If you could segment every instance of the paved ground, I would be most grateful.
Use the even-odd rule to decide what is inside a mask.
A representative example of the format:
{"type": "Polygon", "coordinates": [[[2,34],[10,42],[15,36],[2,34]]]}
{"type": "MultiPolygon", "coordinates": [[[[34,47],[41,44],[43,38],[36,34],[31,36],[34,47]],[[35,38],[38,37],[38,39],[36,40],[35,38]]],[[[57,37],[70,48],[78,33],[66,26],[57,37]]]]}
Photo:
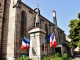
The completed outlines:
{"type": "Polygon", "coordinates": [[[72,59],[75,60],[80,60],[80,56],[73,56],[72,59]]]}

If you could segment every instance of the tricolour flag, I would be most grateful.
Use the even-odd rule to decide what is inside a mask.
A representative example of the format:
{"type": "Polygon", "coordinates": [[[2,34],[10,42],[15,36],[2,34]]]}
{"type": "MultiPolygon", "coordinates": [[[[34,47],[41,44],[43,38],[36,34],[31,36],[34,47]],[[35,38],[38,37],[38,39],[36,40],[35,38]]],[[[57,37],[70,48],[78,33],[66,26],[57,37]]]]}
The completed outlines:
{"type": "Polygon", "coordinates": [[[29,48],[30,43],[29,39],[28,39],[24,36],[22,43],[21,49],[24,50],[29,48]]]}
{"type": "Polygon", "coordinates": [[[57,42],[56,41],[54,32],[53,32],[50,38],[50,47],[54,46],[54,49],[57,45],[57,42]]]}
{"type": "Polygon", "coordinates": [[[43,50],[46,51],[46,44],[44,44],[45,49],[43,50]]]}
{"type": "Polygon", "coordinates": [[[50,32],[47,38],[47,41],[51,42],[50,41],[50,37],[51,35],[50,32]]]}
{"type": "Polygon", "coordinates": [[[43,50],[46,51],[46,44],[45,42],[42,46],[42,52],[43,50]]]}

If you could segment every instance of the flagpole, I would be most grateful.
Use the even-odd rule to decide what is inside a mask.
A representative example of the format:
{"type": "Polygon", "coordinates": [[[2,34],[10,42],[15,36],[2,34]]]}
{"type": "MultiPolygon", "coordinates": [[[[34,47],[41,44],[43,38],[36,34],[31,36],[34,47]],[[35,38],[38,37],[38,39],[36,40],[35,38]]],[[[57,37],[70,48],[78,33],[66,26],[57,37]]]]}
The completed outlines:
{"type": "MultiPolygon", "coordinates": [[[[49,23],[49,33],[50,33],[50,21],[49,23]]],[[[48,53],[48,42],[47,44],[47,55],[48,53]]],[[[50,43],[49,44],[50,46],[50,43]]],[[[49,34],[48,34],[48,35],[49,35],[49,34]]]]}
{"type": "MultiPolygon", "coordinates": [[[[53,15],[53,21],[55,26],[54,31],[54,33],[56,33],[57,27],[57,23],[56,16],[56,12],[54,11],[52,11],[53,15]]],[[[56,39],[56,34],[55,37],[56,39]]],[[[57,30],[57,32],[58,32],[58,31],[57,30]]],[[[56,50],[55,49],[55,51],[56,51],[56,50]]]]}

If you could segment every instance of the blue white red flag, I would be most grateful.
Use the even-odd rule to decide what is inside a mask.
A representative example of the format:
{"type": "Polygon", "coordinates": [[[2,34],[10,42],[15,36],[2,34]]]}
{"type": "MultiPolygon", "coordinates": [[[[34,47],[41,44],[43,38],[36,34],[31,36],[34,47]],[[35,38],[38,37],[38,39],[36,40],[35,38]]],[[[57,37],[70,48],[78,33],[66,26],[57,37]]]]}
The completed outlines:
{"type": "Polygon", "coordinates": [[[46,51],[46,44],[45,42],[42,46],[42,52],[43,50],[46,51]]]}
{"type": "Polygon", "coordinates": [[[29,39],[28,39],[24,36],[22,43],[21,49],[24,50],[29,48],[30,43],[29,39]]]}
{"type": "Polygon", "coordinates": [[[47,38],[47,41],[51,42],[50,41],[50,37],[51,35],[50,32],[47,38]]]}
{"type": "Polygon", "coordinates": [[[53,32],[50,38],[50,47],[54,46],[54,49],[57,45],[57,42],[56,41],[54,32],[53,32]]]}
{"type": "Polygon", "coordinates": [[[45,49],[43,50],[46,51],[46,44],[44,44],[45,49]]]}

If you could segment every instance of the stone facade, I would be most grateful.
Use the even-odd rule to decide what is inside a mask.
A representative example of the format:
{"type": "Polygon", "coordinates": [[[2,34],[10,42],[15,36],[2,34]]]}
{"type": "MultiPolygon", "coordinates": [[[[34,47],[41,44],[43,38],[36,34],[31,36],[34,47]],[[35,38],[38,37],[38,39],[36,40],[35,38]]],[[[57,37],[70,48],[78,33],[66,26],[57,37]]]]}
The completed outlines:
{"type": "MultiPolygon", "coordinates": [[[[33,9],[26,5],[22,2],[19,0],[0,0],[0,5],[1,3],[0,10],[0,53],[3,55],[0,57],[4,58],[13,57],[17,58],[18,57],[22,54],[29,54],[29,50],[21,50],[21,46],[23,37],[21,37],[21,12],[24,12],[25,14],[25,18],[24,16],[25,20],[25,25],[24,23],[25,27],[24,27],[25,29],[24,34],[29,40],[30,38],[28,31],[29,31],[34,28],[34,20],[36,16],[36,13],[33,9]],[[32,11],[32,13],[29,12],[32,11]]],[[[47,31],[46,36],[50,33],[52,34],[53,30],[54,32],[55,27],[56,26],[44,17],[40,15],[40,23],[41,21],[40,26],[40,28],[46,31],[46,33],[47,31]],[[45,24],[47,27],[48,28],[45,28],[45,24]]],[[[64,36],[65,38],[64,31],[62,30],[58,27],[57,31],[59,32],[56,34],[57,43],[64,42],[65,40],[64,36]]],[[[53,50],[55,49],[51,48],[53,49],[50,49],[49,45],[49,42],[48,45],[47,50],[48,50],[47,54],[51,54],[51,51],[50,50],[54,49],[53,50]]]]}
{"type": "Polygon", "coordinates": [[[4,14],[4,10],[5,4],[4,6],[5,2],[4,0],[0,0],[0,59],[1,57],[1,53],[2,45],[1,47],[2,37],[2,30],[3,24],[4,14]]]}

